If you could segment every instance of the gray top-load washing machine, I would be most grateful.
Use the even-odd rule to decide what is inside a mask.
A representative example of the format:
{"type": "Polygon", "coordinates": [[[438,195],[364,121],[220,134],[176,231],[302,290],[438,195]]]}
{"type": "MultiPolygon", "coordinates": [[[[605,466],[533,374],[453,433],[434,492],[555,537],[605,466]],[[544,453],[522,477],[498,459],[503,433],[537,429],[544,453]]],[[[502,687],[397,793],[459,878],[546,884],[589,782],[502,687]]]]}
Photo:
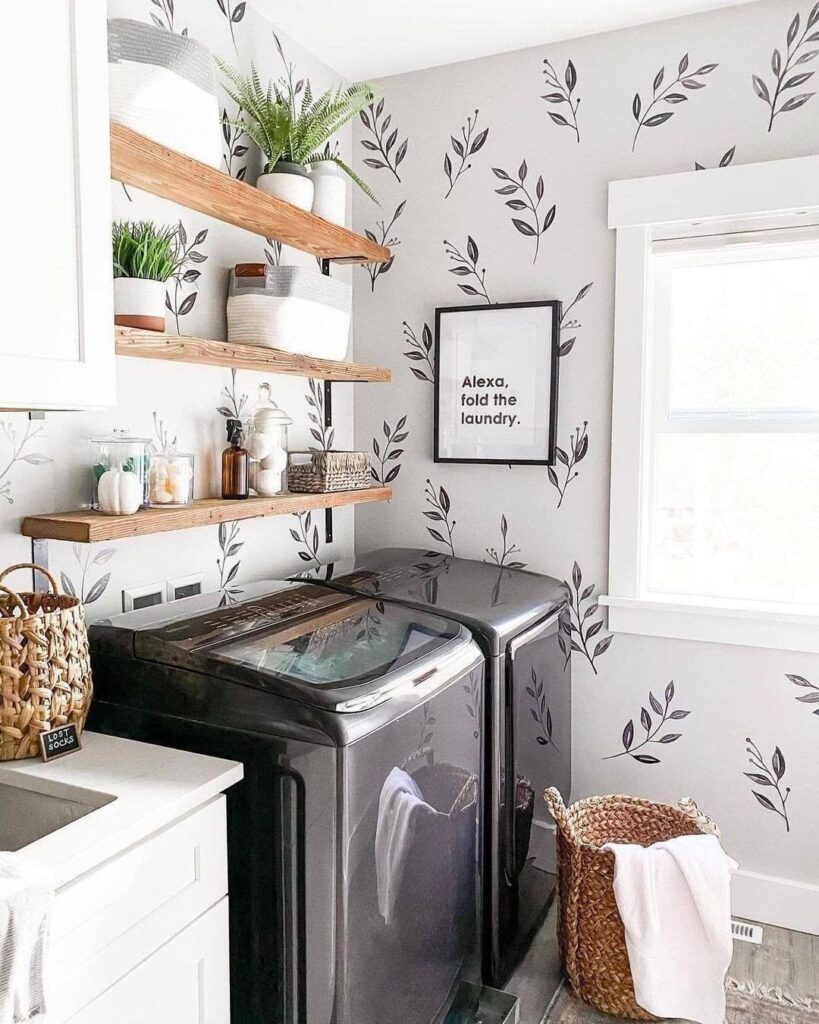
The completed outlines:
{"type": "Polygon", "coordinates": [[[362,555],[353,562],[336,562],[314,572],[328,586],[379,599],[385,608],[391,602],[452,617],[468,627],[486,656],[486,762],[484,942],[484,981],[501,988],[529,944],[553,897],[555,880],[553,874],[554,838],[541,796],[546,786],[557,786],[568,801],[571,782],[571,676],[569,659],[561,644],[569,633],[569,610],[565,588],[557,580],[535,573],[421,550],[393,548],[362,555]]]}
{"type": "Polygon", "coordinates": [[[356,597],[310,583],[265,583],[248,587],[235,604],[216,594],[129,613],[90,627],[95,694],[89,725],[94,730],[243,761],[246,777],[227,794],[233,1024],[428,1024],[442,1020],[461,981],[480,981],[480,820],[482,775],[480,721],[484,666],[480,651],[461,624],[427,613],[356,597]],[[465,692],[476,705],[475,717],[466,705],[465,692]]]}

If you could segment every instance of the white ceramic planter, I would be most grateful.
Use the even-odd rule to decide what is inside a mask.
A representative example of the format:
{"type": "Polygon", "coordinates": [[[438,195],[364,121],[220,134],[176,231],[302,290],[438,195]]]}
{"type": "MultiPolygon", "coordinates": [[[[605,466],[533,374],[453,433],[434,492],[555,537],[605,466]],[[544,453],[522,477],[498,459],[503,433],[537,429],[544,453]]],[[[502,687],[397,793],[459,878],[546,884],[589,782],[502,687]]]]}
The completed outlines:
{"type": "Polygon", "coordinates": [[[135,278],[114,278],[114,301],[115,323],[120,326],[161,332],[165,330],[165,303],[166,283],[157,281],[135,278]]]}
{"type": "Polygon", "coordinates": [[[326,160],[310,165],[310,177],[314,184],[314,194],[311,212],[335,224],[344,226],[346,217],[347,178],[333,161],[326,160]]]}
{"type": "Polygon", "coordinates": [[[311,210],[313,202],[314,188],[313,181],[308,175],[306,169],[298,165],[279,162],[271,173],[261,174],[257,180],[256,185],[261,191],[290,203],[303,210],[311,210]]]}

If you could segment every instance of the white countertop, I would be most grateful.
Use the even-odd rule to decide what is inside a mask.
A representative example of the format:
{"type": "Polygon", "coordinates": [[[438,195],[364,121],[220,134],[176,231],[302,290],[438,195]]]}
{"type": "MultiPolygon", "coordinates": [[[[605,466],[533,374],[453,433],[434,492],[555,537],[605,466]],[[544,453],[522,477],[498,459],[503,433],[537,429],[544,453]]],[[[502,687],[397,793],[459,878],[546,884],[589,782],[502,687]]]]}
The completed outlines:
{"type": "Polygon", "coordinates": [[[241,763],[84,731],[82,738],[83,749],[47,764],[39,759],[0,763],[0,784],[94,806],[95,810],[22,848],[21,853],[48,868],[57,889],[207,802],[243,778],[241,763]]]}

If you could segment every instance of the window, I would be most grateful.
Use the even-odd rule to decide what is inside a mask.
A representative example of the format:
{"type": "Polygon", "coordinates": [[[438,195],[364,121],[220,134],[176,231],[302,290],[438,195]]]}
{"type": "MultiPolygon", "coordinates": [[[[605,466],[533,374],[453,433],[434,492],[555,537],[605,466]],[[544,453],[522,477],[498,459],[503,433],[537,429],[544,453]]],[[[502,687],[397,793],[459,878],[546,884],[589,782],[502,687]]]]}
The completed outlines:
{"type": "MultiPolygon", "coordinates": [[[[752,197],[744,216],[736,216],[730,168],[715,173],[671,176],[666,201],[696,215],[697,204],[716,210],[723,195],[731,216],[623,225],[618,232],[610,574],[610,627],[614,630],[819,652],[819,218],[815,207],[795,212],[759,209],[755,191],[734,185],[752,197]]],[[[639,181],[613,184],[609,208],[639,207],[639,181]]],[[[774,163],[736,169],[775,176],[782,166],[774,163]]],[[[648,179],[654,189],[665,179],[648,179]]]]}

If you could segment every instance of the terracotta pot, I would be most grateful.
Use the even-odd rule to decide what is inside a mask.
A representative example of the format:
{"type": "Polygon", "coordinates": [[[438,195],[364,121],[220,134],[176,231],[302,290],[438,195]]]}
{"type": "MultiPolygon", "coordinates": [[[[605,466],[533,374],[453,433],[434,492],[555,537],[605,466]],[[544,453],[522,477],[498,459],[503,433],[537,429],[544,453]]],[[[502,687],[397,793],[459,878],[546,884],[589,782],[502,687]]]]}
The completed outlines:
{"type": "Polygon", "coordinates": [[[114,300],[115,324],[126,327],[161,332],[165,331],[165,300],[166,286],[165,282],[135,278],[114,278],[114,300]]]}

